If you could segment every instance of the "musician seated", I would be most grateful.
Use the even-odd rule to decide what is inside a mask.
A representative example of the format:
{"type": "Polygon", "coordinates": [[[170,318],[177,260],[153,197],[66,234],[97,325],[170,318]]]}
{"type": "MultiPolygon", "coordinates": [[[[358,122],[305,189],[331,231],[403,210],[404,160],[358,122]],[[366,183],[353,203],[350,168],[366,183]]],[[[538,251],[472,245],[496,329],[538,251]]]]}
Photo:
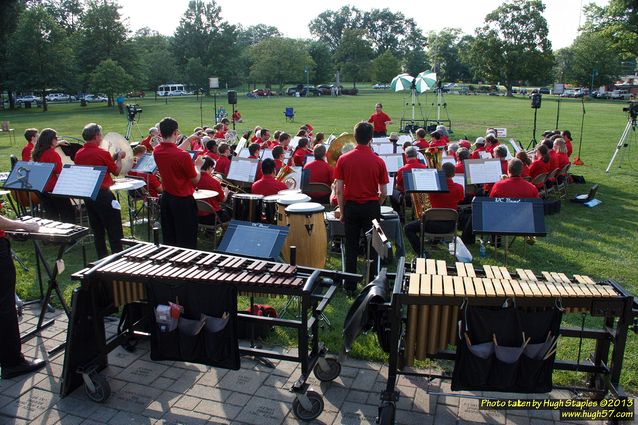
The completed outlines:
{"type": "MultiPolygon", "coordinates": [[[[539,144],[536,149],[535,160],[531,164],[529,168],[530,177],[533,181],[539,174],[547,174],[551,171],[550,166],[550,158],[548,150],[546,146],[539,144]]],[[[543,187],[543,184],[537,184],[537,189],[543,187]]]]}
{"type": "MultiPolygon", "coordinates": [[[[260,145],[257,141],[256,143],[252,143],[249,147],[249,159],[255,159],[260,160],[260,149],[261,149],[260,145]]],[[[255,180],[259,180],[262,176],[262,172],[260,163],[262,162],[260,161],[259,161],[255,178],[255,180]]]]}
{"type": "Polygon", "coordinates": [[[299,140],[297,148],[296,147],[292,157],[292,162],[294,166],[299,166],[303,167],[306,160],[306,156],[314,153],[308,148],[309,144],[309,140],[305,137],[303,137],[299,140]]]}
{"type": "Polygon", "coordinates": [[[159,144],[160,139],[159,138],[159,131],[156,127],[152,127],[149,129],[149,133],[140,143],[140,145],[145,147],[147,152],[152,153],[155,146],[159,144]]]}
{"type": "Polygon", "coordinates": [[[255,143],[259,143],[261,149],[265,149],[269,147],[270,143],[270,134],[268,129],[262,128],[260,132],[260,135],[259,140],[256,140],[255,143]]]}
{"type": "Polygon", "coordinates": [[[523,169],[521,175],[522,178],[526,179],[530,179],[530,170],[529,166],[531,165],[531,161],[528,156],[526,151],[523,150],[517,153],[516,153],[515,157],[522,161],[523,167],[523,169]]]}
{"type": "Polygon", "coordinates": [[[31,161],[32,152],[35,144],[38,138],[39,134],[38,130],[34,128],[25,129],[24,136],[27,141],[23,148],[21,152],[21,157],[22,161],[31,161]]]}
{"type": "MultiPolygon", "coordinates": [[[[452,180],[455,173],[455,166],[450,163],[444,163],[441,168],[447,179],[448,192],[437,192],[428,194],[430,200],[431,208],[444,208],[457,209],[459,203],[463,201],[464,197],[464,191],[462,186],[452,180]]],[[[404,229],[406,237],[415,253],[421,253],[420,240],[421,219],[420,218],[405,225],[404,229]]],[[[454,230],[449,222],[441,222],[431,221],[426,223],[425,232],[430,233],[449,233],[454,230]]]]}
{"type": "MultiPolygon", "coordinates": [[[[508,172],[508,162],[506,159],[509,153],[507,147],[503,145],[498,145],[494,151],[494,157],[501,160],[501,165],[502,175],[506,176],[508,172]]],[[[493,186],[493,183],[486,183],[483,190],[485,194],[489,193],[493,186]]]]}
{"type": "Polygon", "coordinates": [[[573,151],[572,138],[571,132],[568,130],[563,130],[560,134],[566,145],[567,153],[568,157],[571,157],[573,151]]]}
{"type": "Polygon", "coordinates": [[[495,150],[500,144],[499,140],[496,138],[495,134],[491,133],[487,135],[485,139],[486,143],[486,149],[485,147],[486,152],[490,153],[493,157],[496,157],[494,153],[495,150]]]}
{"type": "Polygon", "coordinates": [[[243,122],[243,120],[239,110],[235,110],[232,115],[232,121],[235,123],[239,123],[243,122]]]}
{"type": "Polygon", "coordinates": [[[222,120],[220,122],[223,126],[222,130],[225,136],[229,128],[230,124],[230,120],[227,118],[222,118],[222,120]]]}
{"type": "MultiPolygon", "coordinates": [[[[153,173],[149,173],[139,172],[132,169],[127,173],[131,176],[144,178],[146,182],[146,186],[149,196],[155,198],[163,191],[162,185],[160,181],[157,176],[153,173]]],[[[133,149],[134,158],[133,159],[133,169],[139,159],[147,153],[145,146],[139,145],[133,149]]]]}
{"type": "Polygon", "coordinates": [[[415,146],[422,150],[430,147],[430,143],[425,139],[427,133],[426,133],[425,129],[421,128],[419,128],[416,132],[415,134],[417,138],[414,143],[415,146]]]}
{"type": "Polygon", "coordinates": [[[286,132],[282,132],[278,138],[279,144],[283,148],[284,152],[289,150],[289,145],[291,140],[291,136],[287,133],[286,132]]]}
{"type": "Polygon", "coordinates": [[[316,134],[314,141],[314,146],[321,144],[324,144],[325,136],[326,135],[322,132],[320,132],[316,134]]]}
{"type": "Polygon", "coordinates": [[[257,142],[260,138],[261,128],[260,126],[256,126],[253,131],[253,135],[251,139],[250,139],[252,143],[253,143],[257,142]]]}
{"type": "MultiPolygon", "coordinates": [[[[410,146],[406,148],[404,155],[406,158],[406,163],[398,169],[395,178],[395,182],[396,190],[394,190],[390,200],[392,207],[396,211],[402,216],[402,210],[401,205],[405,195],[404,180],[404,173],[413,169],[423,169],[428,167],[419,161],[418,156],[419,152],[415,146],[410,146]]],[[[407,205],[410,205],[409,201],[407,205]]]]}
{"type": "Polygon", "coordinates": [[[522,175],[523,169],[523,163],[519,158],[510,159],[508,166],[508,178],[495,183],[494,184],[490,193],[490,198],[538,198],[539,194],[538,189],[531,183],[523,179],[522,175]]]}
{"type": "MultiPolygon", "coordinates": [[[[315,146],[313,154],[315,160],[305,165],[303,170],[308,170],[309,175],[308,178],[309,183],[322,183],[330,187],[334,179],[334,169],[327,163],[325,158],[326,154],[326,148],[324,144],[320,144],[315,146]]],[[[306,194],[311,197],[313,201],[323,204],[327,204],[329,201],[329,194],[325,193],[310,192],[306,194]]]]}
{"type": "Polygon", "coordinates": [[[205,140],[208,138],[206,137],[202,138],[205,148],[203,155],[212,158],[215,162],[219,159],[217,143],[218,142],[214,139],[205,140]]]}
{"type": "Polygon", "coordinates": [[[445,126],[443,125],[437,125],[436,128],[436,132],[438,132],[440,134],[441,138],[441,140],[447,144],[449,143],[449,134],[445,126]]]}
{"type": "Polygon", "coordinates": [[[445,147],[447,144],[446,140],[443,136],[441,132],[437,131],[436,131],[429,134],[433,137],[432,138],[429,144],[430,148],[443,147],[445,147]]]}
{"type": "Polygon", "coordinates": [[[226,143],[221,143],[217,149],[218,154],[218,158],[216,162],[214,171],[222,174],[225,178],[228,174],[229,170],[231,161],[229,157],[231,154],[230,150],[230,146],[226,143]]]}
{"type": "Polygon", "coordinates": [[[276,171],[277,171],[283,167],[285,158],[284,148],[281,146],[275,146],[272,150],[273,159],[275,163],[275,167],[276,171]]]}
{"type": "Polygon", "coordinates": [[[468,159],[470,159],[470,154],[471,156],[469,149],[464,148],[460,148],[457,152],[456,154],[457,160],[455,167],[455,173],[458,174],[464,174],[465,172],[464,161],[468,159]]]}
{"type": "Polygon", "coordinates": [[[475,145],[474,143],[475,148],[471,155],[471,159],[481,159],[481,152],[485,152],[486,151],[485,146],[485,138],[481,137],[477,137],[475,141],[475,145]]]}
{"type": "MultiPolygon", "coordinates": [[[[229,210],[222,207],[219,203],[224,202],[226,196],[226,192],[219,181],[213,177],[213,173],[215,162],[209,157],[205,157],[201,170],[201,177],[196,186],[197,189],[208,190],[212,190],[219,194],[215,197],[205,199],[213,208],[220,222],[226,222],[230,220],[232,216],[229,210]]],[[[198,222],[204,224],[212,225],[216,224],[214,215],[199,211],[198,212],[198,222]]]]}
{"type": "Polygon", "coordinates": [[[447,145],[447,156],[449,156],[453,157],[456,162],[457,160],[457,153],[460,148],[459,144],[455,142],[447,145]]]}
{"type": "Polygon", "coordinates": [[[262,177],[252,184],[251,192],[254,194],[260,194],[264,196],[276,195],[279,191],[287,189],[289,188],[284,183],[275,179],[275,163],[273,159],[267,158],[261,164],[262,177]]]}

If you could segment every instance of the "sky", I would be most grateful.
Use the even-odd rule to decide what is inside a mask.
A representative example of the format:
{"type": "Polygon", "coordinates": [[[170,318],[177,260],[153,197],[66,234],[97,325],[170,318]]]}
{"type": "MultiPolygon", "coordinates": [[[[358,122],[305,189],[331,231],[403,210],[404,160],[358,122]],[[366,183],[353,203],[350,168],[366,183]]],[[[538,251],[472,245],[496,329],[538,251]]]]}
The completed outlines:
{"type": "MultiPolygon", "coordinates": [[[[482,25],[485,15],[498,7],[504,0],[454,0],[432,1],[396,0],[392,2],[385,0],[352,0],[348,2],[333,0],[312,1],[286,0],[253,1],[231,0],[217,0],[217,4],[221,6],[223,19],[232,24],[240,24],[245,27],[261,23],[277,27],[284,36],[295,38],[312,38],[308,29],[308,23],[324,10],[336,10],[348,4],[363,10],[390,8],[394,12],[402,12],[405,16],[413,18],[426,35],[431,30],[437,31],[445,27],[460,28],[464,33],[472,34],[476,28],[482,25]]],[[[133,32],[143,27],[148,27],[165,35],[172,35],[188,5],[188,0],[118,0],[122,7],[120,11],[133,32]]],[[[585,18],[580,7],[592,2],[601,5],[607,4],[609,0],[545,0],[546,9],[544,15],[548,22],[550,40],[554,49],[570,46],[578,34],[579,23],[585,23],[585,18]]]]}

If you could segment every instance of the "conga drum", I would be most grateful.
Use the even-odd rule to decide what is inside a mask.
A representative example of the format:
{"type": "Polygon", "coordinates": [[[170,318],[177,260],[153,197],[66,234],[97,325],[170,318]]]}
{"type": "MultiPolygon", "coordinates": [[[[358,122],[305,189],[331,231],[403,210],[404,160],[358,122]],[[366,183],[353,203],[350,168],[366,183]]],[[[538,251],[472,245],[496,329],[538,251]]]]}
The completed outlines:
{"type": "Polygon", "coordinates": [[[280,196],[277,201],[277,225],[282,226],[289,225],[286,219],[285,210],[287,206],[297,203],[309,202],[311,199],[310,197],[304,194],[300,193],[291,194],[280,196]]]}
{"type": "Polygon", "coordinates": [[[261,222],[262,206],[264,196],[256,194],[233,194],[233,219],[250,222],[261,222]]]}
{"type": "Polygon", "coordinates": [[[276,225],[277,223],[277,202],[281,195],[272,195],[264,197],[263,202],[263,216],[262,221],[267,224],[271,224],[276,225]]]}
{"type": "Polygon", "coordinates": [[[290,246],[296,246],[296,264],[316,268],[325,268],[327,249],[327,233],[324,218],[324,208],[321,204],[309,202],[302,202],[287,206],[285,210],[286,218],[290,228],[283,249],[283,257],[286,262],[290,262],[290,246]]]}
{"type": "Polygon", "coordinates": [[[302,193],[301,189],[283,189],[285,190],[280,190],[278,193],[279,196],[283,196],[293,194],[298,194],[302,193]]]}
{"type": "Polygon", "coordinates": [[[381,218],[384,219],[396,219],[398,215],[391,206],[381,206],[381,218]]]}

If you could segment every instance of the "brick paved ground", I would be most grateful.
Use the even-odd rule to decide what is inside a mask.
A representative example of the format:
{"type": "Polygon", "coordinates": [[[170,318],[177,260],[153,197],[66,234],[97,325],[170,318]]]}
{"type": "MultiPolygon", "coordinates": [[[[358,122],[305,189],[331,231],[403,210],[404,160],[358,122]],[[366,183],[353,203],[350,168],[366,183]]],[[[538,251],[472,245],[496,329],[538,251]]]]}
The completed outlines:
{"type": "MultiPolygon", "coordinates": [[[[58,395],[64,353],[51,357],[46,368],[33,375],[11,380],[0,380],[0,424],[255,424],[262,425],[299,423],[290,410],[294,395],[287,390],[299,376],[299,366],[295,363],[280,361],[275,369],[269,369],[251,360],[242,360],[241,370],[230,371],[181,362],[150,362],[148,344],[141,344],[133,354],[119,348],[108,357],[110,365],[103,373],[109,380],[113,393],[107,403],[97,404],[89,401],[81,388],[62,400],[58,395]]],[[[533,412],[523,411],[495,412],[478,411],[476,397],[483,394],[460,393],[450,394],[449,382],[436,380],[429,383],[425,379],[401,377],[397,385],[402,395],[397,407],[397,423],[408,425],[487,423],[526,425],[551,425],[558,422],[557,414],[546,411],[533,412]]],[[[361,425],[374,423],[379,401],[379,394],[386,382],[387,368],[380,364],[348,359],[343,366],[341,376],[332,383],[321,383],[313,377],[309,381],[313,388],[324,395],[325,409],[315,424],[344,424],[361,425]]],[[[42,332],[42,336],[28,341],[22,349],[27,356],[46,356],[46,351],[66,339],[66,316],[56,313],[56,324],[42,332]]],[[[35,310],[27,310],[21,324],[22,331],[36,323],[35,310]]],[[[568,398],[569,394],[554,390],[551,397],[568,398]]]]}

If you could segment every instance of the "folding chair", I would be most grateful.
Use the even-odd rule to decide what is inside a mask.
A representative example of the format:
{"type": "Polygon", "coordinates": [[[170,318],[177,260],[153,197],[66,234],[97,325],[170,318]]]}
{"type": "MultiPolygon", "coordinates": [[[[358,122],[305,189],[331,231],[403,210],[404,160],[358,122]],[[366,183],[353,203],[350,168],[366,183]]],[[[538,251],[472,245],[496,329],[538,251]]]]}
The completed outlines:
{"type": "Polygon", "coordinates": [[[546,173],[542,173],[533,178],[531,182],[531,183],[535,185],[537,188],[540,186],[539,192],[539,196],[542,198],[546,198],[545,186],[545,182],[547,178],[548,174],[546,173]]]}
{"type": "Polygon", "coordinates": [[[206,200],[196,200],[198,212],[200,212],[213,215],[213,225],[208,224],[198,223],[198,229],[202,230],[205,232],[211,232],[213,236],[213,245],[215,249],[217,246],[217,229],[223,229],[224,223],[222,223],[212,205],[205,201],[206,200]]]}
{"type": "Polygon", "coordinates": [[[302,186],[302,192],[305,194],[310,196],[310,194],[315,195],[311,197],[313,202],[318,202],[325,206],[326,205],[331,203],[329,198],[331,193],[331,188],[328,184],[315,182],[313,183],[308,183],[302,186]],[[319,202],[324,200],[328,197],[327,202],[319,202]]]}
{"type": "Polygon", "coordinates": [[[558,192],[561,199],[566,199],[568,194],[567,189],[569,178],[569,170],[572,163],[567,163],[559,172],[557,176],[557,184],[556,188],[558,192]]]}
{"type": "Polygon", "coordinates": [[[15,133],[15,129],[11,128],[10,129],[10,125],[9,121],[2,121],[1,125],[0,126],[0,133],[5,134],[3,133],[8,133],[10,145],[15,145],[16,141],[15,133]]]}
{"type": "Polygon", "coordinates": [[[456,256],[456,233],[458,218],[458,214],[457,210],[446,208],[430,208],[424,212],[421,218],[420,242],[420,256],[424,257],[424,247],[426,236],[430,239],[444,241],[450,237],[454,245],[454,250],[453,255],[456,256]]]}
{"type": "Polygon", "coordinates": [[[294,121],[294,115],[295,115],[293,107],[286,107],[284,112],[285,120],[288,121],[294,121]]]}
{"type": "Polygon", "coordinates": [[[546,179],[545,180],[544,185],[545,195],[548,196],[553,193],[557,192],[557,185],[556,178],[558,174],[561,170],[557,168],[553,170],[548,174],[546,179]]]}

